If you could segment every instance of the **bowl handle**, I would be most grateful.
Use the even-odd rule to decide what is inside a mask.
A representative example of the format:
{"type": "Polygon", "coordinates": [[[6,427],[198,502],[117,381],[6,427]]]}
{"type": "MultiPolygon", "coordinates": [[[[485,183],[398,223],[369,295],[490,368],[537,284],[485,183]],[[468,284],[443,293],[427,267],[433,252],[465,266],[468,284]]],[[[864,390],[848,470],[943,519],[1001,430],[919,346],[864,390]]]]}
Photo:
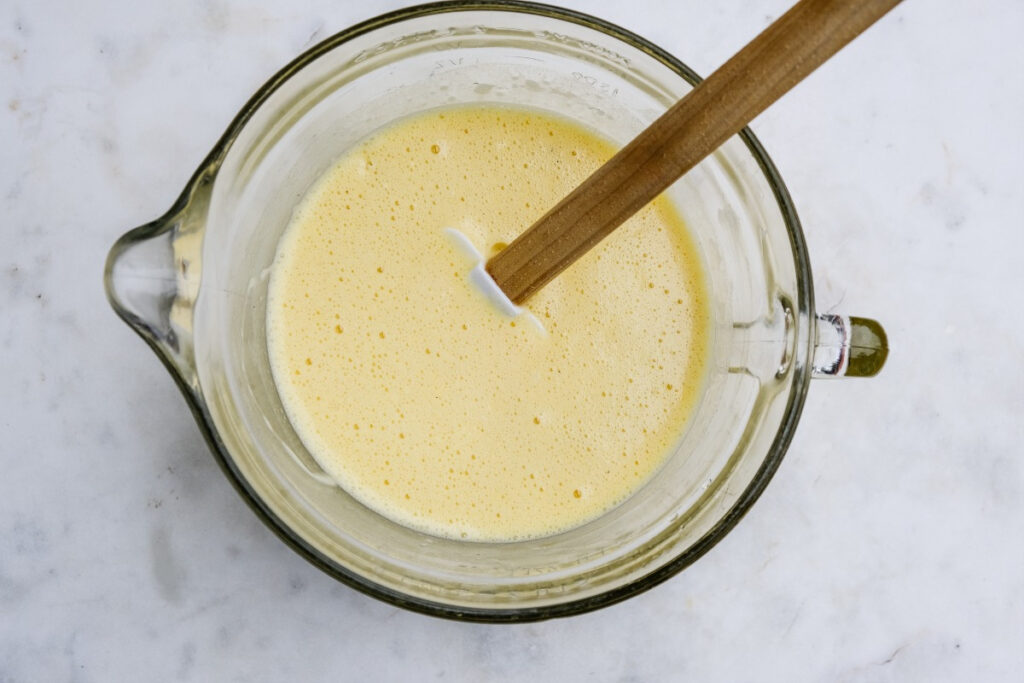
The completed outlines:
{"type": "Polygon", "coordinates": [[[816,319],[816,334],[812,365],[812,376],[816,378],[870,377],[875,375],[881,370],[888,356],[888,346],[887,335],[880,324],[872,319],[831,314],[817,314],[816,319]]]}

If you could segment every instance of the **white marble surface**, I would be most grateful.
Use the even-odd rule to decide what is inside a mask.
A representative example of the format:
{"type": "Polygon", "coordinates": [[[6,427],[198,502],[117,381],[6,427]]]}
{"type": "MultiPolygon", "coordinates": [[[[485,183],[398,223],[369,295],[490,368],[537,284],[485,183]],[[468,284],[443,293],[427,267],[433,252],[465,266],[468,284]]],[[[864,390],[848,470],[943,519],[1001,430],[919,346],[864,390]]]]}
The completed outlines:
{"type": "MultiPolygon", "coordinates": [[[[337,584],[281,544],[250,512],[217,469],[175,386],[150,351],[109,311],[100,283],[105,252],[120,233],[163,212],[240,105],[272,72],[310,44],[356,21],[399,6],[401,1],[186,0],[172,3],[2,1],[0,15],[0,681],[125,681],[425,680],[1020,681],[1024,667],[1024,338],[1022,255],[1024,248],[1024,7],[1018,0],[909,1],[753,125],[786,179],[802,216],[814,263],[819,307],[875,316],[886,323],[894,350],[884,373],[873,381],[815,383],[790,453],[764,496],[733,533],[696,565],[659,588],[613,608],[566,620],[507,627],[452,623],[398,610],[337,584]]],[[[632,0],[625,2],[568,2],[645,35],[706,74],[786,7],[788,0],[632,0]]]]}

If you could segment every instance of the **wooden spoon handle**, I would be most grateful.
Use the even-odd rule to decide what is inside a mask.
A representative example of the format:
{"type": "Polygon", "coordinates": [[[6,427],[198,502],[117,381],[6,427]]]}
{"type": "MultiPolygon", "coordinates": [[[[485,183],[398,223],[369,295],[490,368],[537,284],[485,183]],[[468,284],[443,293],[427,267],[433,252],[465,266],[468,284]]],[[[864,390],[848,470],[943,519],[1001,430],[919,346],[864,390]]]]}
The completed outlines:
{"type": "Polygon", "coordinates": [[[518,304],[561,272],[700,161],[893,7],[901,0],[801,0],[704,81],[702,82],[485,265],[499,287],[518,304]]]}

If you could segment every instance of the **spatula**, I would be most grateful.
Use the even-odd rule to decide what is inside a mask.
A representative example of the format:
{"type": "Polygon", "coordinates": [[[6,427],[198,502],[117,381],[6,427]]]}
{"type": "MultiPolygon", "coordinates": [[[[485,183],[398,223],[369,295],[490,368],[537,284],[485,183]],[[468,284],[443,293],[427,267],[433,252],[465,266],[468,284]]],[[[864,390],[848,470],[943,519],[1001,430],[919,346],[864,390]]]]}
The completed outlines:
{"type": "Polygon", "coordinates": [[[672,107],[515,240],[486,263],[486,271],[511,302],[519,304],[561,272],[718,147],[809,74],[901,1],[897,0],[801,0],[672,107]]]}

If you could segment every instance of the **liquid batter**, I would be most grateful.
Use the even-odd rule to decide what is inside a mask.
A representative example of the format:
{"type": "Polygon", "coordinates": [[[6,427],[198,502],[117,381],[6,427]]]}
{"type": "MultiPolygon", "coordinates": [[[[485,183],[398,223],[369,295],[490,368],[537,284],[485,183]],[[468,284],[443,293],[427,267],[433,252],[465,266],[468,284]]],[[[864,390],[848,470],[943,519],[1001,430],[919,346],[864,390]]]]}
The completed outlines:
{"type": "Polygon", "coordinates": [[[677,212],[664,197],[653,202],[524,304],[547,329],[508,318],[489,305],[466,279],[472,264],[443,234],[444,227],[457,228],[488,257],[513,239],[614,153],[613,145],[567,120],[532,110],[469,106],[431,112],[393,124],[350,150],[308,192],[281,241],[271,275],[268,304],[268,342],[273,375],[289,419],[314,458],[345,490],[378,512],[406,526],[453,539],[509,541],[557,533],[593,519],[630,496],[658,469],[682,434],[701,390],[708,352],[709,315],[702,267],[694,244],[677,212]]]}

